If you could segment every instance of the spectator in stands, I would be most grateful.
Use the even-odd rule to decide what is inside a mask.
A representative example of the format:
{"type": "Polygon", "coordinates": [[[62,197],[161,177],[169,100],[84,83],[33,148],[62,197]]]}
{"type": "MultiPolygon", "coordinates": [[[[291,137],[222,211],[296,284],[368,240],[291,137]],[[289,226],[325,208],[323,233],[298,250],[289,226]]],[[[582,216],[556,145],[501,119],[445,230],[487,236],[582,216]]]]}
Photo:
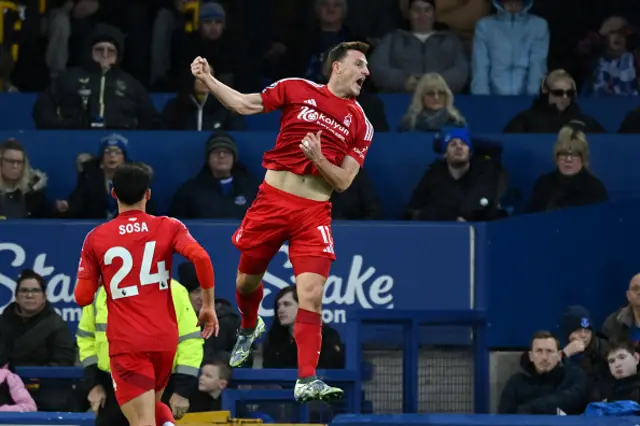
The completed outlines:
{"type": "MultiPolygon", "coordinates": [[[[0,368],[0,412],[34,412],[38,410],[35,402],[29,393],[20,377],[16,374],[12,370],[6,362],[2,361],[0,368]]],[[[0,353],[0,359],[4,357],[0,353]]]]}
{"type": "Polygon", "coordinates": [[[640,404],[640,375],[638,371],[638,365],[640,357],[633,343],[628,341],[613,341],[607,346],[606,353],[610,375],[596,385],[592,393],[590,398],[592,402],[599,402],[634,401],[640,404]]]}
{"type": "Polygon", "coordinates": [[[498,413],[503,414],[541,414],[556,415],[558,408],[567,414],[578,414],[583,412],[586,405],[589,389],[588,382],[582,370],[574,366],[566,366],[562,364],[561,359],[560,344],[553,334],[547,331],[537,331],[532,338],[530,351],[523,353],[521,359],[522,371],[514,374],[507,382],[500,398],[498,413]]]}
{"type": "Polygon", "coordinates": [[[48,204],[45,192],[48,180],[47,174],[31,167],[28,156],[20,142],[14,139],[9,139],[0,145],[0,219],[41,218],[50,216],[52,211],[48,204]]]}
{"type": "Polygon", "coordinates": [[[574,123],[561,129],[553,149],[553,153],[556,169],[539,177],[534,185],[528,210],[531,213],[555,210],[566,208],[583,206],[608,201],[608,194],[604,185],[589,169],[590,156],[588,143],[585,133],[581,130],[582,127],[574,123]]]}
{"type": "Polygon", "coordinates": [[[216,78],[228,84],[234,85],[235,75],[240,66],[243,46],[228,31],[226,26],[227,20],[227,15],[223,6],[217,2],[208,2],[202,4],[199,10],[198,30],[188,34],[181,38],[175,40],[172,49],[172,60],[171,71],[165,78],[165,87],[174,90],[178,89],[175,83],[189,67],[194,58],[198,56],[205,57],[216,72],[216,78]]]}
{"type": "Polygon", "coordinates": [[[412,98],[412,101],[402,121],[398,127],[398,131],[417,131],[430,132],[439,131],[446,127],[466,127],[465,119],[454,105],[454,96],[442,76],[436,73],[428,73],[421,77],[412,98]]]}
{"type": "Polygon", "coordinates": [[[549,46],[549,33],[547,23],[544,19],[529,13],[534,0],[494,0],[493,4],[497,10],[496,14],[480,19],[475,28],[473,47],[471,93],[479,95],[519,95],[524,94],[533,95],[537,94],[542,80],[547,70],[547,58],[549,46]]]}
{"type": "Polygon", "coordinates": [[[358,220],[375,220],[380,219],[381,213],[381,207],[380,202],[369,176],[365,169],[361,168],[350,187],[345,191],[341,193],[334,191],[331,197],[332,207],[332,217],[335,219],[358,220]]]}
{"type": "MultiPolygon", "coordinates": [[[[449,26],[456,35],[461,39],[468,51],[470,50],[475,28],[477,21],[490,13],[491,7],[491,1],[487,0],[466,0],[462,1],[456,0],[436,0],[435,3],[439,21],[449,26]]],[[[409,0],[399,0],[399,5],[405,17],[408,17],[409,0]]]]}
{"type": "Polygon", "coordinates": [[[342,42],[355,41],[360,41],[360,37],[355,35],[344,23],[347,13],[347,0],[314,0],[315,22],[303,37],[299,37],[288,50],[287,59],[292,66],[288,75],[300,76],[319,83],[323,83],[325,79],[324,74],[324,65],[327,52],[333,47],[342,42]]]}
{"type": "Polygon", "coordinates": [[[90,40],[91,57],[81,66],[70,69],[61,74],[46,91],[39,95],[33,109],[33,117],[37,129],[118,129],[151,129],[159,126],[159,115],[155,109],[147,92],[140,82],[120,68],[124,47],[124,36],[117,28],[100,24],[95,29],[90,40]]]}
{"type": "Polygon", "coordinates": [[[605,133],[606,131],[598,121],[589,115],[582,113],[575,99],[577,92],[576,84],[573,78],[564,70],[553,70],[542,82],[539,95],[533,102],[532,106],[516,115],[505,127],[504,132],[509,133],[555,133],[571,121],[578,121],[584,123],[586,133],[605,133]]]}
{"type": "Polygon", "coordinates": [[[440,74],[447,83],[452,92],[459,93],[467,84],[469,73],[469,64],[462,44],[458,37],[436,22],[435,0],[411,0],[409,9],[410,31],[399,29],[387,34],[371,55],[371,75],[375,84],[380,90],[390,92],[414,92],[422,76],[426,73],[434,72],[440,74]]]}
{"type": "Polygon", "coordinates": [[[600,38],[594,39],[591,45],[585,48],[588,64],[587,77],[584,87],[584,93],[596,95],[638,95],[638,79],[637,56],[630,50],[631,38],[634,32],[627,20],[621,17],[610,17],[604,21],[598,33],[600,38]]]}
{"type": "MultiPolygon", "coordinates": [[[[94,303],[83,308],[76,336],[78,344],[80,361],[84,368],[86,392],[91,411],[97,414],[96,426],[127,426],[128,424],[116,400],[110,372],[109,345],[106,334],[108,323],[107,293],[102,286],[97,292],[94,303]]],[[[176,314],[179,336],[178,345],[171,376],[163,396],[163,401],[170,406],[175,417],[180,418],[188,411],[190,395],[196,386],[198,371],[203,359],[203,340],[196,325],[197,318],[190,302],[187,290],[179,282],[172,280],[170,288],[176,314]]]]}
{"type": "Polygon", "coordinates": [[[640,272],[632,277],[626,295],[628,303],[624,306],[608,316],[603,324],[602,331],[610,340],[629,340],[637,345],[640,344],[640,272]]]}
{"type": "MultiPolygon", "coordinates": [[[[298,364],[297,357],[298,351],[293,336],[293,328],[298,309],[298,299],[296,285],[282,288],[274,299],[274,316],[273,321],[269,329],[267,338],[264,344],[263,353],[263,368],[296,368],[298,364]]],[[[344,346],[337,331],[328,325],[323,323],[322,328],[322,343],[318,369],[339,369],[344,368],[345,364],[344,346]]]]}
{"type": "MultiPolygon", "coordinates": [[[[7,353],[6,358],[11,366],[73,366],[76,358],[75,345],[67,325],[47,300],[46,293],[46,285],[43,277],[32,270],[26,269],[21,272],[17,282],[15,294],[16,300],[7,306],[0,317],[0,353],[7,353]]],[[[63,388],[41,381],[37,389],[31,390],[34,398],[40,411],[67,411],[68,393],[72,390],[63,388]]]]}
{"type": "Polygon", "coordinates": [[[216,130],[237,131],[245,129],[244,117],[234,113],[226,108],[214,97],[200,80],[194,78],[190,71],[189,72],[182,77],[182,86],[176,96],[167,102],[162,113],[164,125],[171,130],[185,130],[212,131],[216,130]]]}
{"type": "Polygon", "coordinates": [[[238,149],[233,137],[223,132],[216,132],[206,141],[205,163],[198,175],[188,181],[181,186],[173,198],[169,211],[171,216],[186,219],[221,218],[242,218],[257,195],[258,183],[242,164],[238,162],[238,149]]]}
{"type": "MultiPolygon", "coordinates": [[[[117,216],[117,203],[111,193],[112,184],[111,180],[117,168],[128,160],[128,140],[120,134],[112,134],[101,139],[99,155],[97,158],[87,161],[75,187],[68,200],[58,200],[55,206],[59,215],[66,218],[103,219],[109,219],[117,216]]],[[[147,212],[152,213],[155,209],[151,199],[147,204],[147,212]]]]}
{"type": "Polygon", "coordinates": [[[218,411],[222,409],[221,398],[222,392],[228,387],[232,377],[232,369],[229,367],[228,354],[225,358],[222,354],[214,360],[205,362],[202,367],[199,379],[197,392],[194,392],[190,400],[190,405],[189,412],[201,412],[218,411]]]}
{"type": "MultiPolygon", "coordinates": [[[[213,336],[206,340],[204,344],[204,361],[210,361],[224,353],[230,353],[235,344],[237,331],[240,327],[241,320],[236,310],[227,300],[217,297],[215,301],[215,307],[219,323],[219,332],[218,336],[213,336]]],[[[200,285],[197,278],[194,265],[189,262],[184,262],[178,266],[178,274],[180,281],[189,292],[189,299],[197,315],[202,307],[202,294],[200,285]]],[[[252,365],[252,360],[247,364],[252,365]]]]}
{"type": "Polygon", "coordinates": [[[48,31],[46,55],[46,63],[53,81],[66,70],[68,64],[80,64],[84,58],[86,39],[90,36],[93,29],[99,22],[100,18],[99,14],[100,4],[99,0],[91,0],[67,1],[58,1],[59,6],[51,9],[48,15],[48,31]]]}
{"type": "Polygon", "coordinates": [[[608,369],[606,359],[605,346],[607,343],[607,337],[593,330],[591,318],[587,309],[579,305],[574,305],[566,308],[562,316],[562,330],[566,337],[568,343],[562,350],[563,361],[566,363],[574,363],[579,366],[590,380],[593,385],[606,376],[608,369]]]}
{"type": "Polygon", "coordinates": [[[473,146],[469,131],[465,128],[456,128],[447,131],[442,141],[443,158],[432,163],[415,189],[406,210],[405,218],[413,220],[440,221],[454,221],[493,220],[501,216],[497,201],[499,197],[498,190],[499,173],[490,159],[473,157],[473,146]]]}

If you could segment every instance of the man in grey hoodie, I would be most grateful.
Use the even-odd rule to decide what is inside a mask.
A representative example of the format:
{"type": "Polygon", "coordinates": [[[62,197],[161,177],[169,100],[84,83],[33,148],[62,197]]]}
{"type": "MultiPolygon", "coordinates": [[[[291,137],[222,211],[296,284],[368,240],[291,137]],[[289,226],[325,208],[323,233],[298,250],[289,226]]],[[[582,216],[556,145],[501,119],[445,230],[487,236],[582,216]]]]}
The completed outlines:
{"type": "Polygon", "coordinates": [[[452,92],[458,93],[466,86],[469,75],[469,61],[465,54],[463,45],[456,35],[436,23],[435,8],[435,0],[411,0],[409,10],[410,31],[399,29],[387,34],[373,53],[370,62],[371,75],[376,85],[381,91],[392,92],[412,92],[415,88],[422,75],[432,72],[438,73],[444,78],[452,92]]]}

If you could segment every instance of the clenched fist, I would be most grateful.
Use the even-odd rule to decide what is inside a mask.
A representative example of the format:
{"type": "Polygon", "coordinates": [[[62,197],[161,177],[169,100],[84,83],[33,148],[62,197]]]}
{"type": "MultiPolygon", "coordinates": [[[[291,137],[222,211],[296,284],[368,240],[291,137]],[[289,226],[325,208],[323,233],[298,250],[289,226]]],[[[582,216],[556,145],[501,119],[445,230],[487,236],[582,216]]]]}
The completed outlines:
{"type": "Polygon", "coordinates": [[[211,70],[207,60],[199,56],[195,58],[191,65],[191,71],[194,76],[199,80],[203,80],[211,75],[211,70]]]}

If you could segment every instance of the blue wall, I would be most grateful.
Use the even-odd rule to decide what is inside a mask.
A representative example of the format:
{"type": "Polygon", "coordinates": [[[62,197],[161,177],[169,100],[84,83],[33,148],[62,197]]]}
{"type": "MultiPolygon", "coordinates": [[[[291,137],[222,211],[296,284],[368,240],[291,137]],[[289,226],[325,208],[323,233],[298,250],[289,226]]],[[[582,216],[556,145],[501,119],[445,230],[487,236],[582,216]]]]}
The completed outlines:
{"type": "MultiPolygon", "coordinates": [[[[487,132],[491,133],[502,132],[507,123],[519,112],[530,107],[533,99],[525,96],[481,96],[459,95],[455,97],[455,104],[467,120],[472,129],[477,132],[487,132]]],[[[609,132],[616,132],[622,120],[629,112],[640,104],[635,97],[604,97],[600,98],[579,98],[578,102],[584,112],[595,117],[609,132]]],[[[32,117],[32,110],[36,94],[1,94],[0,99],[0,108],[3,112],[0,122],[0,128],[9,130],[20,129],[26,130],[34,128],[32,117]]],[[[380,94],[384,103],[388,122],[392,130],[396,128],[407,109],[410,101],[409,95],[401,94],[380,94]]],[[[257,131],[277,131],[279,127],[279,113],[247,117],[248,130],[257,131]]],[[[151,97],[159,111],[173,95],[165,94],[156,94],[151,97]]]]}
{"type": "MultiPolygon", "coordinates": [[[[492,347],[513,347],[526,346],[532,333],[541,328],[555,331],[563,308],[569,304],[582,303],[590,309],[596,323],[600,325],[606,316],[625,301],[624,292],[631,276],[640,269],[635,248],[640,240],[640,200],[615,202],[560,212],[521,216],[497,222],[473,224],[473,233],[469,224],[412,224],[393,222],[337,223],[334,228],[337,256],[326,289],[324,319],[343,331],[341,323],[356,309],[398,309],[465,310],[470,308],[473,293],[476,307],[489,310],[489,342],[492,347]]],[[[16,221],[0,223],[0,307],[4,307],[11,299],[17,275],[21,269],[29,266],[47,277],[49,296],[74,328],[78,315],[72,296],[79,253],[84,236],[94,223],[67,221],[16,221]]],[[[217,295],[233,302],[236,264],[239,256],[230,239],[237,223],[189,222],[188,226],[210,254],[216,269],[217,295]]],[[[271,263],[265,278],[265,299],[261,311],[268,321],[272,317],[273,295],[281,288],[292,283],[292,271],[285,245],[271,263]]],[[[467,341],[450,329],[444,333],[423,334],[423,338],[442,343],[454,337],[461,345],[467,341]]],[[[392,343],[398,341],[388,329],[375,329],[365,338],[392,343]]]]}
{"type": "MultiPolygon", "coordinates": [[[[385,218],[398,219],[410,198],[412,191],[430,163],[438,157],[432,152],[432,136],[428,134],[418,136],[405,134],[378,134],[364,164],[382,201],[385,218]]],[[[182,183],[194,175],[204,163],[204,145],[208,135],[196,132],[127,132],[132,159],[148,162],[155,169],[154,198],[161,212],[166,212],[172,197],[182,183]]],[[[50,176],[49,193],[51,199],[66,199],[76,184],[75,157],[79,152],[97,152],[102,132],[0,131],[0,140],[15,136],[25,145],[34,166],[43,170],[50,176]]],[[[603,181],[613,198],[621,199],[640,194],[640,168],[636,166],[640,155],[640,144],[635,136],[613,135],[594,135],[589,138],[593,170],[603,181]]],[[[511,184],[522,191],[524,199],[528,199],[531,188],[539,175],[553,169],[552,154],[554,135],[486,135],[504,143],[504,161],[511,176],[511,184]]],[[[261,178],[264,172],[261,166],[262,153],[273,146],[276,136],[274,132],[235,133],[239,146],[240,160],[246,164],[255,176],[261,178]]]]}

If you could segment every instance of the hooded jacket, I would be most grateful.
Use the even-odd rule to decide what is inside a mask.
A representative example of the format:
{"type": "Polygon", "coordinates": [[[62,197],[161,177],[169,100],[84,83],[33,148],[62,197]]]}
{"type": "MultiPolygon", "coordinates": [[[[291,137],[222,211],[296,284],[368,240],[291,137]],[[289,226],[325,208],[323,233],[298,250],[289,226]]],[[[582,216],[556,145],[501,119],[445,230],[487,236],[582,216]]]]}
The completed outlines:
{"type": "Polygon", "coordinates": [[[108,25],[98,24],[89,39],[86,62],[80,67],[72,68],[68,70],[52,83],[48,90],[40,94],[34,106],[33,115],[37,129],[90,129],[92,124],[102,122],[107,129],[150,129],[159,127],[159,116],[145,88],[133,77],[120,68],[124,50],[124,35],[116,28],[108,25]],[[104,72],[92,58],[92,48],[96,42],[109,41],[116,46],[118,53],[116,64],[104,72]]]}
{"type": "Polygon", "coordinates": [[[476,23],[472,56],[472,70],[471,93],[482,95],[496,94],[503,95],[537,94],[542,80],[547,71],[547,60],[550,38],[547,22],[542,18],[529,13],[534,0],[524,0],[522,11],[513,15],[504,9],[501,0],[494,0],[493,5],[498,10],[496,14],[481,19],[476,23]]]}

